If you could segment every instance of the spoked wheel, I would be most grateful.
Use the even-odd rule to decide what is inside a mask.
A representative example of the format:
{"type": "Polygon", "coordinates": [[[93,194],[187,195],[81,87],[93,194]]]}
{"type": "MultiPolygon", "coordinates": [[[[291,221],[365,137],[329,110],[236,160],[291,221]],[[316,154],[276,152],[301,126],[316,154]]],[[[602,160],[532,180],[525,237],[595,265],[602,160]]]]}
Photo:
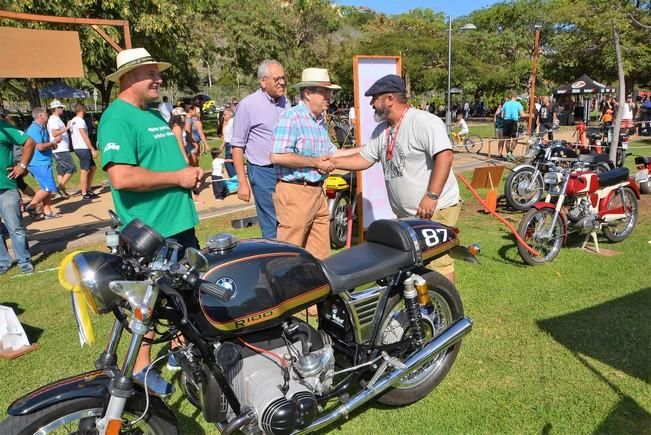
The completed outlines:
{"type": "Polygon", "coordinates": [[[518,233],[527,244],[539,252],[540,256],[535,256],[520,243],[518,243],[518,251],[521,257],[527,264],[534,265],[539,265],[553,260],[559,254],[564,238],[564,226],[560,215],[552,227],[553,218],[555,211],[546,207],[545,209],[531,209],[523,216],[518,229],[518,233]]]}
{"type": "Polygon", "coordinates": [[[472,152],[479,153],[483,145],[483,139],[478,135],[469,135],[464,141],[464,146],[467,152],[472,152]]]}
{"type": "MultiPolygon", "coordinates": [[[[459,343],[436,355],[420,369],[404,377],[392,388],[378,399],[383,404],[394,406],[406,405],[417,401],[429,394],[445,377],[454,363],[461,344],[459,343]]],[[[431,312],[423,313],[423,327],[427,341],[431,340],[453,323],[463,316],[463,306],[457,290],[454,285],[441,274],[425,269],[418,272],[427,281],[432,307],[431,312]]],[[[376,344],[389,344],[399,341],[410,334],[409,320],[404,305],[404,301],[401,295],[396,295],[388,302],[387,311],[382,321],[379,337],[376,344]]]]}
{"type": "Polygon", "coordinates": [[[638,209],[637,199],[634,192],[628,187],[624,187],[613,194],[606,207],[608,210],[619,209],[623,217],[620,219],[609,222],[602,228],[602,232],[607,239],[613,242],[619,242],[625,239],[633,230],[637,221],[638,209]]]}
{"type": "Polygon", "coordinates": [[[337,249],[343,248],[346,244],[348,229],[348,207],[351,203],[350,196],[345,192],[338,192],[335,198],[335,203],[329,228],[330,234],[331,247],[337,249]]]}
{"type": "Polygon", "coordinates": [[[505,182],[504,191],[507,203],[513,208],[517,210],[524,211],[528,210],[537,202],[542,198],[544,182],[539,171],[536,176],[536,170],[531,167],[524,167],[516,171],[510,173],[505,182]]]}
{"type": "MultiPolygon", "coordinates": [[[[101,417],[104,406],[104,402],[94,398],[80,398],[57,403],[35,413],[18,417],[10,416],[0,424],[0,432],[4,435],[31,435],[36,434],[43,435],[47,434],[60,435],[86,435],[97,434],[96,419],[101,417]]],[[[150,408],[146,416],[131,426],[124,422],[120,434],[146,435],[178,435],[178,430],[174,423],[157,414],[150,408]]],[[[122,415],[123,421],[134,422],[138,419],[144,410],[144,403],[141,409],[135,409],[128,401],[126,410],[122,415]]]]}

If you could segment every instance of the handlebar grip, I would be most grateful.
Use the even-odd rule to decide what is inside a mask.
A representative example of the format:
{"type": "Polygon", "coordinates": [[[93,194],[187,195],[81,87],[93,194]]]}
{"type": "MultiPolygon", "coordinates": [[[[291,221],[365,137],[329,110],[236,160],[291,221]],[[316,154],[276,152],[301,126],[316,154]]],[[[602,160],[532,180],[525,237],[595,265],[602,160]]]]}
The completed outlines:
{"type": "Polygon", "coordinates": [[[233,290],[209,281],[198,279],[197,282],[199,290],[211,294],[219,299],[224,302],[228,302],[234,294],[233,290]]]}

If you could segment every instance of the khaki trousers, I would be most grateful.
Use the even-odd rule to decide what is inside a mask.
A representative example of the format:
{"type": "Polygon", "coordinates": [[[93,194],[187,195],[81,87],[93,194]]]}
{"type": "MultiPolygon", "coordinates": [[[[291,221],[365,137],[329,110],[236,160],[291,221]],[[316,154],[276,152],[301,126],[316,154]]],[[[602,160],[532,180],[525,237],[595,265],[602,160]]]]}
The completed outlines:
{"type": "MultiPolygon", "coordinates": [[[[431,219],[433,221],[449,226],[455,226],[458,220],[461,208],[460,204],[456,204],[456,205],[448,207],[444,209],[435,211],[431,219]]],[[[454,262],[452,258],[449,254],[447,254],[434,260],[425,267],[445,275],[450,274],[454,272],[454,262]]]]}
{"type": "Polygon", "coordinates": [[[278,182],[273,198],[274,206],[278,223],[276,240],[293,243],[304,248],[318,259],[330,257],[329,221],[329,213],[325,193],[322,187],[278,182]]]}

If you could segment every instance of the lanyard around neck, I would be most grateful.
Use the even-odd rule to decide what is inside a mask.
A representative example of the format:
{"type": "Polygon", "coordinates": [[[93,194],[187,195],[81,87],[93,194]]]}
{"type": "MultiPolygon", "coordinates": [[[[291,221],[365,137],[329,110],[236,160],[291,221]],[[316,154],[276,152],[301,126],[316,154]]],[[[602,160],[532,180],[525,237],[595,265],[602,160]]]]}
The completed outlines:
{"type": "Polygon", "coordinates": [[[392,159],[393,152],[398,134],[402,121],[406,113],[410,107],[409,106],[404,109],[396,126],[395,131],[393,135],[390,134],[391,128],[389,127],[386,134],[387,136],[387,141],[388,145],[386,155],[386,160],[389,161],[392,159]],[[390,138],[392,140],[389,142],[390,138]]]}

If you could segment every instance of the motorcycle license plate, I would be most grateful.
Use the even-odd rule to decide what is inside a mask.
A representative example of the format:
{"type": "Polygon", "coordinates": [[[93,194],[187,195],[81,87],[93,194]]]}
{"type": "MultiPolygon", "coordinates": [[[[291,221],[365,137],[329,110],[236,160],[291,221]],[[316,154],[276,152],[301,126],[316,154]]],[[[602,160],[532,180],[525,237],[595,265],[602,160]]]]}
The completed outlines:
{"type": "Polygon", "coordinates": [[[649,170],[647,169],[643,169],[639,171],[638,171],[635,176],[636,181],[641,182],[645,182],[649,180],[649,170]]]}

